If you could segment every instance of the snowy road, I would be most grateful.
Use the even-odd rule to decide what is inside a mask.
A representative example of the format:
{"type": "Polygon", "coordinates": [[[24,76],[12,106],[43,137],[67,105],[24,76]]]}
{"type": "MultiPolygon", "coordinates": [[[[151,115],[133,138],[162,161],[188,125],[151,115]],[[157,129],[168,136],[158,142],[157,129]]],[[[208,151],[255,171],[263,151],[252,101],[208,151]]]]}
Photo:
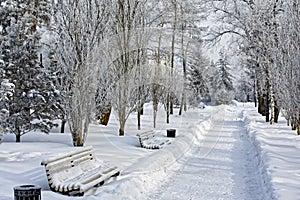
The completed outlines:
{"type": "Polygon", "coordinates": [[[179,170],[173,171],[169,169],[172,176],[147,198],[149,200],[156,199],[167,200],[165,199],[180,200],[184,199],[203,200],[225,199],[254,200],[264,199],[261,185],[260,177],[257,171],[257,163],[254,150],[247,138],[243,122],[239,121],[239,113],[227,109],[223,115],[218,115],[214,117],[212,127],[205,138],[193,146],[192,150],[185,156],[179,160],[180,166],[179,170]]]}

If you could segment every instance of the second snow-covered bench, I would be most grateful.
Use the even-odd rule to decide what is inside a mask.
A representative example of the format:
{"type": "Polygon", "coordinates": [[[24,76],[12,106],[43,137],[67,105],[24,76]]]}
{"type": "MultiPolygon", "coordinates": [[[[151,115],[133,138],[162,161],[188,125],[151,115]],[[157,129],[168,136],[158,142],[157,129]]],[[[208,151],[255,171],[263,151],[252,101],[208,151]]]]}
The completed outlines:
{"type": "Polygon", "coordinates": [[[139,139],[140,145],[142,148],[151,149],[159,149],[163,147],[164,145],[169,144],[172,142],[168,139],[161,137],[157,137],[157,136],[154,130],[150,130],[150,131],[143,132],[138,134],[137,135],[139,139]]]}
{"type": "Polygon", "coordinates": [[[100,162],[96,158],[92,147],[87,147],[79,150],[70,152],[66,154],[59,156],[43,160],[41,164],[45,166],[47,176],[49,185],[51,190],[55,192],[59,192],[63,194],[72,195],[77,195],[82,196],[89,189],[95,186],[99,186],[112,177],[118,176],[120,172],[117,167],[109,167],[105,166],[100,162]]]}

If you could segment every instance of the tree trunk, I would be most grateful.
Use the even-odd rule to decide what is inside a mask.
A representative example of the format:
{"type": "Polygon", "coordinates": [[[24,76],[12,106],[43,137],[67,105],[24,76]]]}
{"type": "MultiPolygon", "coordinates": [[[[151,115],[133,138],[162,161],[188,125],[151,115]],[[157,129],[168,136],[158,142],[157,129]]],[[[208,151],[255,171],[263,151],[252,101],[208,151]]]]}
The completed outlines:
{"type": "Polygon", "coordinates": [[[19,127],[18,126],[16,131],[18,132],[14,135],[16,135],[16,142],[19,143],[21,142],[21,131],[19,127]]]}
{"type": "Polygon", "coordinates": [[[171,116],[172,114],[173,116],[173,103],[174,105],[172,95],[170,95],[170,105],[169,103],[170,107],[169,110],[171,111],[169,112],[171,116]]]}
{"type": "Polygon", "coordinates": [[[74,123],[75,124],[70,123],[70,129],[72,136],[73,146],[78,147],[83,146],[84,144],[83,138],[82,135],[83,130],[83,126],[82,124],[78,125],[78,122],[82,122],[82,119],[78,119],[81,121],[69,121],[74,123]]]}
{"type": "Polygon", "coordinates": [[[170,112],[167,112],[166,121],[167,124],[171,123],[170,122],[169,117],[170,119],[170,112]]]}
{"type": "Polygon", "coordinates": [[[77,147],[81,147],[84,146],[84,142],[81,137],[77,137],[75,141],[73,138],[73,146],[77,147]]]}
{"type": "Polygon", "coordinates": [[[258,79],[257,81],[257,87],[258,103],[258,113],[262,115],[263,117],[264,115],[264,97],[261,86],[260,87],[260,83],[258,79]]]}
{"type": "Polygon", "coordinates": [[[156,128],[156,116],[157,114],[156,113],[158,112],[153,109],[153,128],[156,128]]]}
{"type": "Polygon", "coordinates": [[[110,105],[108,105],[107,109],[105,109],[104,113],[101,113],[100,120],[100,124],[106,126],[107,126],[109,121],[111,112],[112,110],[112,106],[110,105]]]}
{"type": "Polygon", "coordinates": [[[264,111],[266,119],[266,122],[270,122],[270,118],[269,105],[269,97],[268,99],[269,95],[269,92],[267,92],[266,96],[265,94],[265,98],[264,103],[265,101],[264,106],[264,111]]]}
{"type": "Polygon", "coordinates": [[[137,121],[138,126],[138,130],[141,130],[141,116],[143,113],[143,104],[140,105],[139,103],[137,110],[138,108],[137,115],[137,119],[138,123],[137,121]]]}
{"type": "Polygon", "coordinates": [[[275,101],[275,105],[274,116],[274,122],[277,123],[278,123],[279,116],[280,112],[280,109],[277,103],[277,101],[275,101]]]}
{"type": "Polygon", "coordinates": [[[138,130],[141,130],[141,110],[139,109],[137,113],[138,125],[138,130]]]}
{"type": "Polygon", "coordinates": [[[157,96],[158,88],[159,86],[157,84],[153,83],[152,93],[153,111],[153,127],[156,128],[156,118],[158,107],[158,100],[157,96]]]}
{"type": "Polygon", "coordinates": [[[270,99],[270,106],[271,110],[270,108],[271,112],[270,123],[272,125],[274,125],[275,121],[275,106],[274,93],[272,89],[271,88],[273,87],[270,87],[270,94],[271,92],[270,99]]]}
{"type": "Polygon", "coordinates": [[[182,93],[182,97],[179,111],[179,115],[180,117],[182,115],[183,105],[184,98],[182,93]]]}
{"type": "Polygon", "coordinates": [[[297,132],[299,136],[300,134],[300,111],[298,117],[298,121],[297,132]]]}
{"type": "Polygon", "coordinates": [[[119,136],[124,136],[125,132],[126,116],[125,118],[126,112],[126,108],[123,104],[122,106],[122,111],[119,110],[118,113],[119,111],[119,126],[120,124],[119,131],[119,136]]]}
{"type": "Polygon", "coordinates": [[[101,114],[100,123],[102,125],[107,126],[109,121],[110,115],[112,113],[108,112],[110,113],[105,113],[101,114]]]}
{"type": "Polygon", "coordinates": [[[260,94],[259,93],[258,102],[258,112],[259,114],[264,115],[264,110],[263,112],[264,108],[263,110],[264,105],[263,101],[264,103],[264,99],[262,95],[260,94]]]}
{"type": "Polygon", "coordinates": [[[119,136],[124,136],[125,134],[124,128],[120,128],[119,131],[119,136]]]}
{"type": "Polygon", "coordinates": [[[169,111],[170,107],[170,94],[167,95],[166,110],[166,123],[169,124],[170,110],[169,111]]]}
{"type": "Polygon", "coordinates": [[[65,120],[67,119],[62,119],[61,126],[60,133],[65,133],[65,126],[67,121],[65,120]]]}
{"type": "Polygon", "coordinates": [[[21,136],[18,132],[18,134],[16,134],[16,142],[19,143],[21,142],[21,136]]]}
{"type": "Polygon", "coordinates": [[[185,92],[183,92],[182,95],[181,103],[179,111],[179,115],[182,115],[182,110],[187,111],[186,100],[185,92]]]}
{"type": "Polygon", "coordinates": [[[292,117],[291,124],[292,130],[296,130],[297,128],[296,123],[296,119],[295,121],[294,117],[292,117]]]}
{"type": "Polygon", "coordinates": [[[296,130],[297,128],[296,123],[292,123],[292,130],[296,130]]]}
{"type": "Polygon", "coordinates": [[[263,94],[262,97],[262,105],[260,106],[262,106],[261,110],[262,108],[261,112],[262,116],[266,116],[268,111],[267,107],[268,107],[267,103],[268,105],[267,98],[268,100],[267,96],[269,96],[267,94],[263,94]]]}
{"type": "Polygon", "coordinates": [[[253,91],[253,99],[255,106],[256,108],[257,106],[257,102],[256,89],[256,82],[254,77],[253,91]]]}
{"type": "Polygon", "coordinates": [[[84,146],[88,132],[88,129],[90,121],[90,115],[89,117],[86,113],[80,112],[75,111],[75,112],[71,114],[69,120],[70,130],[72,135],[73,143],[74,146],[84,146]]]}

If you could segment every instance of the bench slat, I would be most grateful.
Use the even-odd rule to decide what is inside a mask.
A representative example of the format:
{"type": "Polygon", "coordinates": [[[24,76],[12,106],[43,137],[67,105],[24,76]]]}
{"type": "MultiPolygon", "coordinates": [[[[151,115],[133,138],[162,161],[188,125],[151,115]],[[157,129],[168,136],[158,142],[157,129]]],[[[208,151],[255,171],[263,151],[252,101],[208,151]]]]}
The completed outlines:
{"type": "Polygon", "coordinates": [[[86,154],[86,157],[76,157],[76,159],[69,158],[68,160],[60,162],[60,163],[53,163],[45,165],[46,172],[53,173],[67,169],[75,165],[79,165],[81,163],[86,161],[96,159],[92,156],[87,156],[86,154]]]}
{"type": "Polygon", "coordinates": [[[98,179],[96,179],[90,182],[86,183],[81,183],[77,184],[80,185],[81,191],[81,192],[85,192],[88,188],[92,188],[90,187],[98,184],[110,178],[119,173],[119,170],[115,167],[113,168],[109,169],[108,168],[107,173],[101,173],[101,177],[98,179]]]}
{"type": "Polygon", "coordinates": [[[75,155],[78,154],[92,150],[93,150],[93,147],[91,146],[87,146],[89,147],[84,147],[83,149],[69,152],[69,153],[61,155],[47,159],[43,160],[41,164],[42,165],[44,165],[51,162],[55,162],[55,161],[69,157],[75,154],[75,155]]]}
{"type": "Polygon", "coordinates": [[[155,134],[153,130],[151,131],[149,131],[137,134],[137,135],[139,138],[139,139],[143,141],[144,140],[155,137],[155,134]]]}

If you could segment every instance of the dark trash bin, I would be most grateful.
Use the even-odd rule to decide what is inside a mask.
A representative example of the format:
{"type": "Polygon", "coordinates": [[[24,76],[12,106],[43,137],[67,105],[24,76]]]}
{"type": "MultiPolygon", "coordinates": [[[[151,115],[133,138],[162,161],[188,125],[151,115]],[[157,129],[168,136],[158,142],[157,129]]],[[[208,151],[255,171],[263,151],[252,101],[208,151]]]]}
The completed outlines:
{"type": "Polygon", "coordinates": [[[175,138],[176,134],[176,129],[167,129],[167,137],[171,137],[175,138]]]}
{"type": "Polygon", "coordinates": [[[41,187],[34,185],[22,185],[14,187],[14,200],[41,200],[41,187]]]}

